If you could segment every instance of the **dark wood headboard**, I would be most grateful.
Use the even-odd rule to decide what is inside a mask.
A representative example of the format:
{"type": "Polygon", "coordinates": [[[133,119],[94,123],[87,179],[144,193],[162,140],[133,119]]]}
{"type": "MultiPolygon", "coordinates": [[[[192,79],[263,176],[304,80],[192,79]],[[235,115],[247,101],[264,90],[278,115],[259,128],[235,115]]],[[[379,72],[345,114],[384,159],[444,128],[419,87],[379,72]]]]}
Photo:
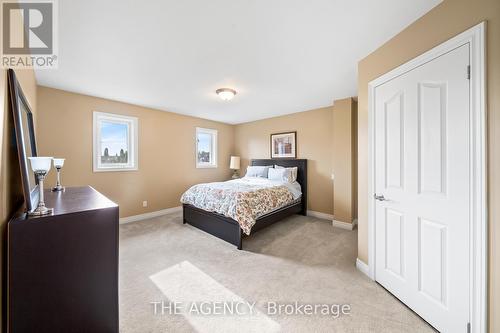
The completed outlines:
{"type": "Polygon", "coordinates": [[[307,159],[255,159],[251,160],[251,166],[260,166],[277,165],[285,167],[298,167],[297,182],[301,185],[302,197],[301,201],[302,205],[302,211],[303,215],[307,215],[307,159]]]}

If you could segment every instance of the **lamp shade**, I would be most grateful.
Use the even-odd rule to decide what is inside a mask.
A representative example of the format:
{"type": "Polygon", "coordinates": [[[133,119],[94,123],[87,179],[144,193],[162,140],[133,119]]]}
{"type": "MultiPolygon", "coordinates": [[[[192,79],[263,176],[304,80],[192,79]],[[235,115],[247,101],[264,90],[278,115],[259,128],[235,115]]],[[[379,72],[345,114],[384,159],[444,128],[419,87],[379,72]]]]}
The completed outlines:
{"type": "Polygon", "coordinates": [[[47,172],[49,171],[51,167],[52,157],[27,157],[30,161],[33,172],[47,172]]]}
{"type": "Polygon", "coordinates": [[[230,161],[230,169],[236,170],[240,169],[240,157],[238,156],[231,156],[230,161]]]}
{"type": "Polygon", "coordinates": [[[65,159],[63,158],[53,158],[53,164],[55,168],[62,168],[64,164],[65,159]]]}

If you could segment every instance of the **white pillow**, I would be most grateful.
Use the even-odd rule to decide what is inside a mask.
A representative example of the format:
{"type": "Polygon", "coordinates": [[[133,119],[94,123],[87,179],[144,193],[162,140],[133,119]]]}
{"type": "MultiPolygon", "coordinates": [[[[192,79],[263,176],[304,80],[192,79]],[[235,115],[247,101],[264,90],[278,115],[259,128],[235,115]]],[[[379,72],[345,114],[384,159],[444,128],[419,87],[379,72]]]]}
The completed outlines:
{"type": "Polygon", "coordinates": [[[249,166],[248,165],[247,170],[245,177],[256,177],[267,178],[268,176],[268,170],[273,167],[271,166],[249,166]]]}
{"type": "Polygon", "coordinates": [[[270,168],[268,172],[268,179],[272,180],[281,181],[288,181],[290,174],[289,170],[282,168],[274,169],[276,168],[270,168]]]}
{"type": "Polygon", "coordinates": [[[277,165],[273,166],[277,169],[284,169],[289,170],[289,175],[290,175],[288,180],[287,181],[291,183],[295,182],[297,179],[298,167],[292,167],[288,168],[281,166],[277,165]]]}

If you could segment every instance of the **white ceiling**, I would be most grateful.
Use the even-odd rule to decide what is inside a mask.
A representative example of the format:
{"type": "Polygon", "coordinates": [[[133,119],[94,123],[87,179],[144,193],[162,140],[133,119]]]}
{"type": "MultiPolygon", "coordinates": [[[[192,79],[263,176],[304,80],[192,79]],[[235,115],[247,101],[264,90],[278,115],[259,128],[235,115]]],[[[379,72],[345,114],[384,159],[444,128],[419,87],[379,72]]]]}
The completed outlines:
{"type": "Polygon", "coordinates": [[[59,68],[55,70],[37,70],[36,77],[40,85],[234,124],[331,105],[333,100],[357,95],[357,62],[440,2],[440,0],[275,0],[117,0],[113,1],[93,0],[59,1],[59,68]],[[230,102],[219,100],[214,91],[221,87],[235,88],[239,93],[230,102]]]}

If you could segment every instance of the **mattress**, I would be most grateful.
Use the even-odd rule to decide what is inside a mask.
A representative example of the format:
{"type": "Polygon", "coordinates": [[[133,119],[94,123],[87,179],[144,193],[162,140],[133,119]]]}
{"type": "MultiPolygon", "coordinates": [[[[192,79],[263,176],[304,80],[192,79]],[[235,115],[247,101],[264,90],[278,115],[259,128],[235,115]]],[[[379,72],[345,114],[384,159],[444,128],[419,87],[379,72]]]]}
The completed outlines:
{"type": "Polygon", "coordinates": [[[245,177],[240,179],[223,182],[206,183],[195,185],[188,189],[182,196],[180,201],[184,204],[189,204],[204,210],[217,213],[233,219],[239,223],[241,228],[245,234],[249,235],[252,227],[258,218],[271,213],[287,206],[295,204],[300,201],[302,193],[300,185],[296,182],[292,183],[281,181],[270,180],[266,178],[250,177],[245,177]]]}

